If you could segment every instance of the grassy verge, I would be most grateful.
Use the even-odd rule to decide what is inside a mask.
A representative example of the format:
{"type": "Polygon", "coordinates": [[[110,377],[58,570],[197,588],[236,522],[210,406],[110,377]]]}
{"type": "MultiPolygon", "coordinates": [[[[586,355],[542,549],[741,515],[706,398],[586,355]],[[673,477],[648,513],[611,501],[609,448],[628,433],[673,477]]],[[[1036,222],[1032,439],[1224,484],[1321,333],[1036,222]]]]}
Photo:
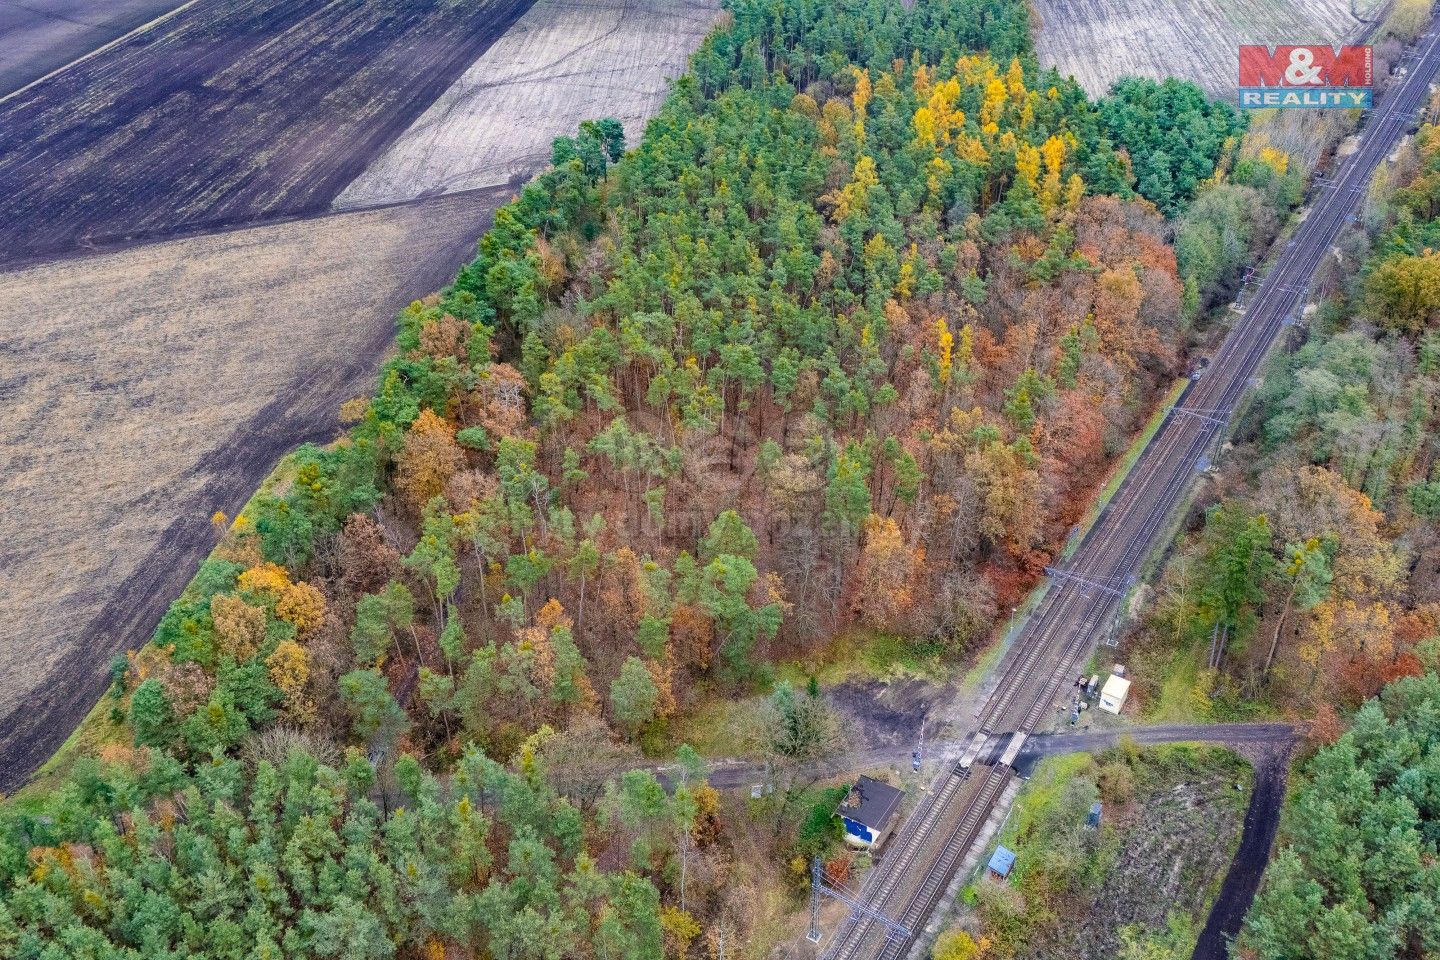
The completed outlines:
{"type": "MultiPolygon", "coordinates": [[[[894,635],[857,631],[844,634],[812,657],[781,662],[773,670],[774,683],[787,682],[797,689],[804,689],[812,676],[825,688],[852,681],[918,679],[939,683],[953,679],[954,667],[909,639],[894,635]]],[[[773,683],[765,690],[739,698],[716,691],[708,692],[683,715],[675,718],[641,743],[644,751],[653,756],[667,756],[683,742],[710,759],[742,756],[751,745],[754,720],[773,688],[773,683]]]]}
{"type": "Polygon", "coordinates": [[[116,704],[108,694],[101,699],[61,746],[34,775],[30,781],[12,796],[0,800],[0,810],[24,811],[33,803],[61,788],[68,781],[76,763],[83,759],[99,756],[107,746],[119,743],[129,744],[130,738],[128,725],[114,723],[111,718],[111,710],[116,704]]]}
{"type": "Polygon", "coordinates": [[[778,663],[774,669],[775,679],[799,686],[808,682],[809,677],[814,676],[820,683],[828,685],[854,679],[891,679],[905,676],[936,680],[948,678],[954,670],[937,652],[910,638],[867,631],[854,631],[841,635],[814,656],[778,663]]]}
{"type": "MultiPolygon", "coordinates": [[[[976,662],[964,675],[961,680],[961,687],[965,690],[973,690],[977,688],[991,670],[998,664],[1008,644],[1009,636],[1009,630],[1002,637],[1003,642],[993,643],[984,650],[976,662]]],[[[1024,618],[1017,618],[1017,623],[1022,622],[1024,618]]]]}
{"type": "Polygon", "coordinates": [[[1134,440],[1124,455],[1112,468],[1110,477],[1100,494],[1085,516],[1076,527],[1061,554],[1062,560],[1070,557],[1118,490],[1145,449],[1163,424],[1168,411],[1176,402],[1188,382],[1185,377],[1174,382],[1147,423],[1144,429],[1134,440]]]}
{"type": "Polygon", "coordinates": [[[989,673],[999,662],[1030,615],[1043,599],[1050,582],[1043,577],[1015,609],[1014,614],[997,625],[997,639],[991,641],[961,679],[962,690],[970,691],[979,687],[989,673]]]}
{"type": "Polygon", "coordinates": [[[1144,720],[1160,723],[1194,724],[1208,722],[1209,718],[1201,709],[1194,695],[1200,677],[1199,650],[1193,647],[1173,651],[1161,674],[1163,678],[1156,697],[1152,701],[1140,703],[1144,720]]]}
{"type": "Polygon", "coordinates": [[[1044,818],[1056,808],[1068,783],[1091,768],[1094,762],[1089,754],[1075,753],[1046,759],[1037,766],[1030,780],[1025,783],[998,838],[998,843],[1017,851],[1023,847],[1022,838],[1033,835],[1044,818]]]}

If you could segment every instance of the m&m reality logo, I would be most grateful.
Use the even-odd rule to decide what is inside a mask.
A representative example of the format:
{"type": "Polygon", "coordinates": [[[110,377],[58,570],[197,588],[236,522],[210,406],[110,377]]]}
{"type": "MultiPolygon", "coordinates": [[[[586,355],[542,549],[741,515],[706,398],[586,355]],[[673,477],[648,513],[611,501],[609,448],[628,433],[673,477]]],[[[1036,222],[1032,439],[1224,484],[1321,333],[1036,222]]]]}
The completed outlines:
{"type": "Polygon", "coordinates": [[[1276,107],[1369,108],[1372,104],[1373,55],[1371,46],[1344,46],[1337,49],[1324,45],[1282,45],[1271,48],[1265,45],[1244,45],[1239,48],[1239,107],[1252,109],[1276,107]]]}

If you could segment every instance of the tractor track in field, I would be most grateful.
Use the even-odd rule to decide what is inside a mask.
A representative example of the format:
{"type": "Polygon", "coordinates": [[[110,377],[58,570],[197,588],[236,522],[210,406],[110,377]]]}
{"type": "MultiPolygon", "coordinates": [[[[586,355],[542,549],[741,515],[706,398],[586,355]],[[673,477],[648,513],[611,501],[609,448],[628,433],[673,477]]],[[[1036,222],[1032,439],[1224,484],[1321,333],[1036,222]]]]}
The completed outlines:
{"type": "Polygon", "coordinates": [[[0,101],[0,262],[29,262],[69,252],[325,212],[342,191],[529,9],[533,0],[422,1],[398,5],[352,0],[199,0],[172,16],[163,17],[0,101]]]}

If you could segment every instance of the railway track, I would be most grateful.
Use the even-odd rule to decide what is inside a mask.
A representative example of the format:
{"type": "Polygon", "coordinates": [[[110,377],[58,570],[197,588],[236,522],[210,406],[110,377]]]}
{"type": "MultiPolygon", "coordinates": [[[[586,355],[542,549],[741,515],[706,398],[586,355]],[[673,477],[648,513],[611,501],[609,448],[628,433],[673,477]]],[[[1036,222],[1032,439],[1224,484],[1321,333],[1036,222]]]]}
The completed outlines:
{"type": "Polygon", "coordinates": [[[1262,363],[1299,305],[1316,268],[1355,213],[1374,170],[1412,124],[1440,70],[1440,17],[1438,13],[1411,53],[1409,73],[1397,79],[1367,121],[1358,149],[1340,163],[1335,177],[1316,190],[1310,208],[1202,377],[1187,387],[1117,493],[1066,564],[1055,570],[1046,596],[1026,620],[1001,672],[1001,680],[978,713],[969,751],[957,765],[944,771],[891,841],[891,849],[862,885],[860,899],[910,930],[910,939],[897,938],[877,921],[854,913],[844,920],[822,955],[827,960],[897,960],[904,956],[1009,783],[1014,760],[1027,736],[1040,727],[1082,656],[1114,618],[1127,586],[1161,536],[1194,476],[1218,446],[1262,363]],[[1017,731],[996,763],[975,763],[991,733],[1017,731]]]}

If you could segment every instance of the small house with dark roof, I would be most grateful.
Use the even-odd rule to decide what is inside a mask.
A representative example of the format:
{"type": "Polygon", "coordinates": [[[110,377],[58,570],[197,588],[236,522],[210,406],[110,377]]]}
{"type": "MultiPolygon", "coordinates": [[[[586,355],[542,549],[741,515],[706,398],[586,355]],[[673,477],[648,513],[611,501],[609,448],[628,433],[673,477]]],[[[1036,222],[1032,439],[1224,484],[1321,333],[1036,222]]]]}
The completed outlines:
{"type": "Polygon", "coordinates": [[[867,776],[861,776],[836,811],[841,818],[847,843],[862,849],[878,848],[891,831],[904,795],[903,791],[867,776]]]}

